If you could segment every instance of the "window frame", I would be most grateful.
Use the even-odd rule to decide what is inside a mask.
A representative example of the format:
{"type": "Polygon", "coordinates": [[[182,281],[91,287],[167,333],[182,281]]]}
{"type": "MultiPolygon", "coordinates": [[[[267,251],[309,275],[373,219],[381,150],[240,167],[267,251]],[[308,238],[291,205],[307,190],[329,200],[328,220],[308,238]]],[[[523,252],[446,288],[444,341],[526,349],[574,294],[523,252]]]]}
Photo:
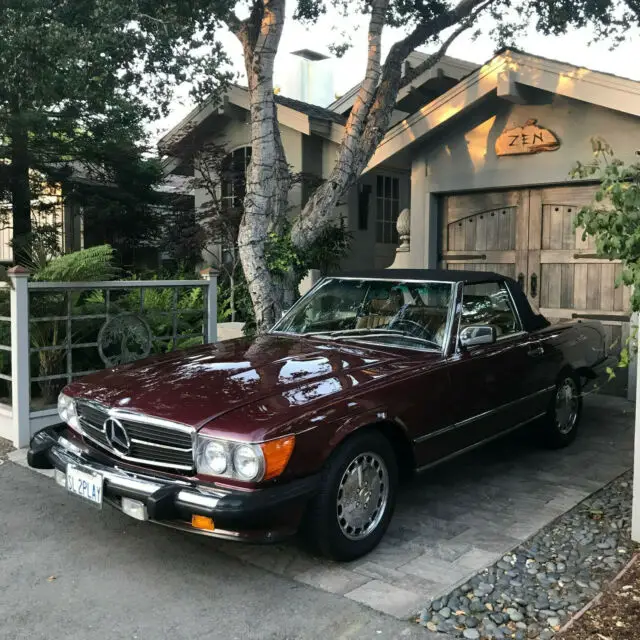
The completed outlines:
{"type": "Polygon", "coordinates": [[[464,327],[463,320],[465,294],[469,288],[482,285],[490,285],[494,284],[502,291],[506,293],[506,298],[507,304],[513,314],[516,324],[518,328],[510,333],[501,335],[496,338],[496,342],[499,342],[516,338],[526,334],[519,311],[511,292],[504,280],[489,280],[482,282],[464,282],[462,288],[460,303],[460,308],[457,331],[456,340],[457,349],[459,344],[460,333],[464,327]]]}
{"type": "Polygon", "coordinates": [[[229,162],[229,166],[222,168],[220,201],[222,210],[232,209],[238,206],[236,200],[240,198],[243,201],[246,194],[246,181],[247,171],[252,155],[252,149],[251,145],[243,145],[231,150],[224,158],[224,162],[229,162]],[[244,180],[243,195],[238,191],[240,172],[244,172],[244,180]],[[236,166],[236,157],[240,157],[242,153],[243,168],[241,170],[239,163],[236,166]]]}
{"type": "Polygon", "coordinates": [[[376,175],[375,195],[376,201],[376,215],[375,240],[377,244],[393,245],[397,245],[399,241],[396,225],[398,217],[400,213],[400,177],[396,175],[380,173],[376,175]]]}

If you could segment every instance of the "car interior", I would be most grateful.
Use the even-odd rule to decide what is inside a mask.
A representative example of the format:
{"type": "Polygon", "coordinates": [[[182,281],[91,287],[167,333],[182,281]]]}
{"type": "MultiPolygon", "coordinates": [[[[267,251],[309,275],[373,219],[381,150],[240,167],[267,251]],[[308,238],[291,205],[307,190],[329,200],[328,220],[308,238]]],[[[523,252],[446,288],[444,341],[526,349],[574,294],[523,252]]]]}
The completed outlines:
{"type": "MultiPolygon", "coordinates": [[[[429,306],[415,300],[410,293],[395,288],[390,291],[387,298],[372,297],[365,304],[364,313],[358,316],[355,329],[391,329],[396,328],[408,331],[414,335],[422,335],[442,345],[445,339],[447,320],[447,309],[441,306],[429,306]]],[[[502,292],[491,294],[464,295],[461,328],[477,325],[489,325],[494,327],[498,337],[519,331],[518,322],[510,306],[505,300],[501,300],[502,292]]]]}

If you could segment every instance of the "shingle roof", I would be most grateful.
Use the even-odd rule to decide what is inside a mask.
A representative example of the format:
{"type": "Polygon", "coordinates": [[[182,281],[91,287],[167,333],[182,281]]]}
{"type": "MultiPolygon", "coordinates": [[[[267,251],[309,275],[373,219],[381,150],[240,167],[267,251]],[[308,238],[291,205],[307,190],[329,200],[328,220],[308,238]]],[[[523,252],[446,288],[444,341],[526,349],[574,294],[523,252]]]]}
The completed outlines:
{"type": "Polygon", "coordinates": [[[315,105],[279,95],[276,95],[275,99],[277,103],[305,114],[313,118],[327,120],[342,125],[346,124],[346,118],[339,113],[334,112],[328,109],[315,105]]]}

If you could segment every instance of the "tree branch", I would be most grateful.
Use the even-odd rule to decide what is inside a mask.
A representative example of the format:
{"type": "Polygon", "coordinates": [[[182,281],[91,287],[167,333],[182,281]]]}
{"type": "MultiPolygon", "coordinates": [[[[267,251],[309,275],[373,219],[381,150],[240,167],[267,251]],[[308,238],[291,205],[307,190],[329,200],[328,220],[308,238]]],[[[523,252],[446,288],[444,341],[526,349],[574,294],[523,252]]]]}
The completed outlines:
{"type": "Polygon", "coordinates": [[[415,48],[450,27],[461,23],[451,36],[443,44],[438,51],[427,59],[420,67],[422,73],[439,61],[453,40],[466,29],[470,27],[481,12],[497,0],[461,0],[454,8],[431,21],[417,25],[413,32],[393,45],[383,67],[381,81],[377,88],[374,102],[371,108],[363,134],[364,155],[370,158],[386,131],[402,80],[402,63],[415,48]]]}
{"type": "Polygon", "coordinates": [[[385,20],[385,16],[390,0],[373,0],[368,35],[368,55],[366,71],[345,128],[349,131],[361,129],[365,117],[373,101],[381,72],[381,38],[385,20]]]}
{"type": "Polygon", "coordinates": [[[417,47],[423,44],[446,29],[462,21],[475,20],[480,12],[498,0],[461,0],[454,8],[430,21],[418,24],[408,36],[394,44],[387,58],[387,63],[393,56],[398,56],[403,60],[417,47]]]}
{"type": "Polygon", "coordinates": [[[452,33],[441,45],[439,49],[417,66],[406,73],[402,79],[400,89],[408,85],[419,76],[430,69],[442,59],[452,42],[462,33],[473,25],[477,17],[493,0],[486,1],[468,16],[452,33]]]}

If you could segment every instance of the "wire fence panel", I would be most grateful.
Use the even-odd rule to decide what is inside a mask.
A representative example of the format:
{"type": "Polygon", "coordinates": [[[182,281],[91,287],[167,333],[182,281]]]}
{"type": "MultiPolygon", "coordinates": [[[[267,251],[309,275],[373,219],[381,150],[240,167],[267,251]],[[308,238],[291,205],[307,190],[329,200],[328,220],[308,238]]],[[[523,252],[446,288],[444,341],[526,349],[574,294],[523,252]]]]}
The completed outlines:
{"type": "MultiPolygon", "coordinates": [[[[65,385],[84,375],[153,355],[209,342],[210,320],[209,294],[217,295],[215,278],[211,280],[133,281],[71,283],[28,282],[29,304],[30,409],[36,410],[54,406],[60,391],[65,385]]],[[[0,387],[11,383],[11,365],[6,370],[0,367],[0,387]]],[[[2,316],[0,316],[0,342],[2,342],[2,316]]],[[[0,344],[0,364],[5,352],[0,344]]]]}

